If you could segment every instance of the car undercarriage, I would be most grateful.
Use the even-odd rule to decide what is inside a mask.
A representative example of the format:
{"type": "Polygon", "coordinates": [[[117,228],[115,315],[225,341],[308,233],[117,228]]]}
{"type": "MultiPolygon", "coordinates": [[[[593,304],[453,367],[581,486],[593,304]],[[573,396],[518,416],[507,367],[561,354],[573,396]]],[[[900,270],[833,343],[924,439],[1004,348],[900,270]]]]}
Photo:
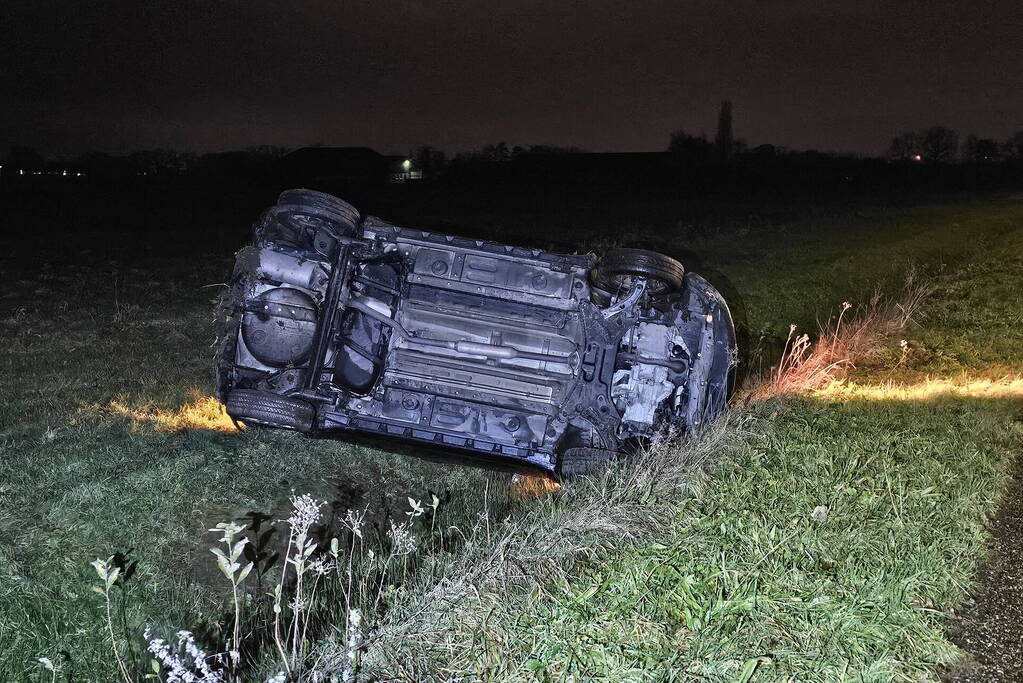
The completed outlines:
{"type": "Polygon", "coordinates": [[[726,408],[733,384],[736,349],[732,320],[725,301],[711,285],[667,256],[639,249],[613,249],[598,261],[593,255],[567,255],[418,230],[365,216],[340,199],[310,190],[289,190],[255,223],[253,244],[240,251],[221,315],[224,327],[217,358],[217,391],[232,418],[248,424],[287,428],[323,436],[366,435],[389,437],[564,476],[593,469],[665,429],[695,430],[726,408]]]}

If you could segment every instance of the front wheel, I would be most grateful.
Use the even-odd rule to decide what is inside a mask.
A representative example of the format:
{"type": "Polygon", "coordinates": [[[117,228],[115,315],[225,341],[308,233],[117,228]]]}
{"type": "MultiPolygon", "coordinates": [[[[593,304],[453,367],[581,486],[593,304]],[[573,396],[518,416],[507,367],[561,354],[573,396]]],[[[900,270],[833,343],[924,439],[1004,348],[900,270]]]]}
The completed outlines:
{"type": "Polygon", "coordinates": [[[567,479],[599,470],[608,466],[619,454],[615,451],[586,447],[567,448],[559,458],[558,473],[562,479],[567,479]]]}
{"type": "Polygon", "coordinates": [[[683,265],[673,258],[656,252],[640,249],[621,248],[608,251],[591,273],[592,284],[599,289],[614,294],[629,288],[635,278],[640,277],[647,279],[649,292],[654,295],[665,295],[677,292],[682,288],[685,272],[683,265]]]}

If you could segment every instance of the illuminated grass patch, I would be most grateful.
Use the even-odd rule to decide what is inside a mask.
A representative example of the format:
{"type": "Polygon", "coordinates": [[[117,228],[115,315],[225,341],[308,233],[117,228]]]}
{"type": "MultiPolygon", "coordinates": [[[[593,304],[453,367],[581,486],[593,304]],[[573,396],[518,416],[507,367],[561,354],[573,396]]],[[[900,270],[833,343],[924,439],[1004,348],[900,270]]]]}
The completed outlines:
{"type": "Polygon", "coordinates": [[[152,404],[132,406],[117,400],[110,402],[108,409],[112,414],[128,418],[140,428],[147,428],[163,432],[173,432],[189,429],[201,429],[229,433],[239,431],[234,422],[227,414],[222,404],[214,397],[204,396],[194,391],[189,402],[175,409],[164,409],[152,404]]]}
{"type": "Polygon", "coordinates": [[[842,401],[849,400],[890,401],[934,401],[944,399],[1012,399],[1023,400],[1023,377],[1007,377],[1000,380],[984,378],[972,379],[965,375],[959,379],[949,378],[931,378],[913,383],[886,382],[879,384],[869,384],[850,381],[837,381],[810,394],[814,397],[826,400],[842,401]]]}

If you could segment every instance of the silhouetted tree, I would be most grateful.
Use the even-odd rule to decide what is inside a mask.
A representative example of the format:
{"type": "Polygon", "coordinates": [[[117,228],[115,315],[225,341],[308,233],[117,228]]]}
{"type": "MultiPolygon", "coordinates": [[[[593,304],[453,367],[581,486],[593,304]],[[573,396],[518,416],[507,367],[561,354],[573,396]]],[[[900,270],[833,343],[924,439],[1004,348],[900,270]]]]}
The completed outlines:
{"type": "Polygon", "coordinates": [[[444,152],[436,149],[429,145],[422,145],[414,150],[410,156],[413,163],[413,167],[421,171],[424,178],[434,177],[440,174],[443,170],[446,164],[446,156],[444,152]]]}
{"type": "Polygon", "coordinates": [[[508,161],[511,157],[511,153],[506,143],[503,140],[495,145],[491,144],[486,146],[482,149],[480,154],[485,160],[498,162],[503,161],[508,161]]]}
{"type": "Polygon", "coordinates": [[[573,146],[566,147],[549,145],[530,145],[526,147],[517,145],[512,148],[512,156],[528,156],[532,155],[543,156],[557,155],[586,153],[586,150],[573,146]]]}
{"type": "Polygon", "coordinates": [[[1000,157],[1000,152],[998,144],[994,140],[988,139],[982,139],[978,138],[974,135],[969,135],[965,140],[963,144],[962,153],[963,160],[969,162],[988,162],[997,161],[1000,157]]]}
{"type": "Polygon", "coordinates": [[[109,179],[130,177],[135,175],[137,171],[126,157],[116,157],[100,151],[89,151],[72,160],[71,166],[92,177],[109,179]]]}
{"type": "Polygon", "coordinates": [[[480,149],[468,152],[458,153],[451,161],[451,165],[461,167],[471,167],[481,163],[488,163],[509,161],[512,157],[512,152],[508,147],[506,143],[502,141],[496,144],[487,145],[480,149]]]}
{"type": "Polygon", "coordinates": [[[694,136],[687,133],[683,130],[677,130],[671,134],[668,151],[689,163],[698,165],[704,164],[710,160],[712,154],[713,146],[704,136],[694,136]]]}
{"type": "Polygon", "coordinates": [[[915,133],[911,132],[905,132],[892,140],[889,150],[889,157],[896,160],[912,160],[916,155],[921,154],[921,148],[919,136],[915,133]]]}
{"type": "Polygon", "coordinates": [[[921,154],[924,160],[934,162],[946,162],[951,161],[956,157],[959,146],[959,136],[955,131],[941,126],[928,128],[920,137],[921,154]]]}
{"type": "Polygon", "coordinates": [[[1023,129],[1010,136],[1001,146],[1003,155],[1007,158],[1018,161],[1023,159],[1023,129]]]}
{"type": "Polygon", "coordinates": [[[734,141],[732,123],[732,105],[730,101],[726,100],[722,102],[719,114],[717,132],[715,143],[718,158],[723,161],[731,157],[734,150],[734,141]]]}
{"type": "Polygon", "coordinates": [[[127,160],[137,171],[151,175],[182,171],[184,167],[179,154],[172,150],[158,148],[156,149],[135,151],[128,155],[127,160]]]}

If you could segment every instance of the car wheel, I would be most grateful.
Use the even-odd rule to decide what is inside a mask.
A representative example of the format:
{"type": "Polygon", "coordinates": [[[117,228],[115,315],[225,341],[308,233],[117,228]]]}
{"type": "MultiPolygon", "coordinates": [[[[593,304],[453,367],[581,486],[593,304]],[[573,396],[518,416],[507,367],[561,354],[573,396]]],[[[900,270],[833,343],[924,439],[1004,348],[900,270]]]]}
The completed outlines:
{"type": "Polygon", "coordinates": [[[591,280],[596,287],[611,292],[619,292],[630,285],[634,277],[645,277],[648,282],[648,291],[654,295],[670,294],[681,290],[685,273],[684,267],[676,260],[660,253],[641,249],[631,249],[623,248],[608,251],[591,273],[591,280]]]}
{"type": "Polygon", "coordinates": [[[249,424],[255,424],[290,429],[302,432],[311,432],[315,415],[315,409],[313,405],[305,401],[258,390],[244,389],[235,389],[228,393],[226,403],[227,413],[233,418],[249,424]]]}
{"type": "Polygon", "coordinates": [[[585,447],[576,447],[565,450],[559,458],[558,471],[562,478],[568,478],[596,471],[607,466],[619,454],[614,451],[585,447]]]}
{"type": "Polygon", "coordinates": [[[340,199],[324,193],[303,189],[284,191],[278,198],[278,203],[267,212],[267,218],[257,232],[257,237],[266,242],[270,242],[302,250],[308,250],[326,255],[339,237],[351,236],[356,232],[362,216],[354,207],[340,199]]]}
{"type": "Polygon", "coordinates": [[[341,227],[343,234],[353,234],[361,219],[361,215],[355,207],[341,199],[325,193],[306,189],[291,189],[280,193],[276,207],[290,209],[301,215],[312,216],[327,220],[341,227]]]}

